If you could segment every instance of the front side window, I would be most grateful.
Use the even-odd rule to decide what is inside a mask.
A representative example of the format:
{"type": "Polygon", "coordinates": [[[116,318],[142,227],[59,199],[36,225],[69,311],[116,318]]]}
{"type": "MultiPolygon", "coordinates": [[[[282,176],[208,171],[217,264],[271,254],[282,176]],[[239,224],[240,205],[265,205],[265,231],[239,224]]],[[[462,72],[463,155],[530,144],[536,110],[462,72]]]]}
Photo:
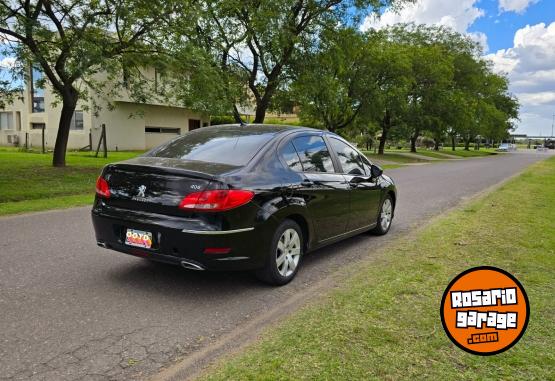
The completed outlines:
{"type": "Polygon", "coordinates": [[[82,130],[84,129],[83,116],[83,111],[75,111],[72,118],[70,125],[70,130],[82,130]]]}
{"type": "Polygon", "coordinates": [[[333,163],[328,149],[322,137],[320,136],[304,136],[293,139],[293,144],[299,156],[304,172],[334,172],[333,163]]]}
{"type": "Polygon", "coordinates": [[[340,164],[344,173],[351,175],[365,175],[365,170],[364,165],[359,153],[347,144],[335,138],[329,138],[332,148],[338,156],[340,164]]]}
{"type": "Polygon", "coordinates": [[[207,128],[197,129],[156,148],[145,154],[145,156],[155,157],[174,158],[184,160],[200,161],[233,165],[238,166],[246,165],[262,147],[274,137],[275,133],[262,130],[258,131],[254,130],[246,130],[239,127],[231,127],[227,128],[215,127],[209,127],[207,128]]]}

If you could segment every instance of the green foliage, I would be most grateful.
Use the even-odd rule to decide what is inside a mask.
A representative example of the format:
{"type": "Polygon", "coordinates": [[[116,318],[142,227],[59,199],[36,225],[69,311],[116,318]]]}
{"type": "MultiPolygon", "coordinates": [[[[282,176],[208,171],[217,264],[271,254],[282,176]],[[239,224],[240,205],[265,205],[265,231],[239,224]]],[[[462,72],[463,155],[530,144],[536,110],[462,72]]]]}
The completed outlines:
{"type": "Polygon", "coordinates": [[[349,28],[330,30],[322,34],[318,46],[307,55],[300,56],[294,67],[289,96],[300,105],[301,119],[332,131],[347,129],[375,135],[378,127],[381,131],[380,151],[384,148],[386,137],[398,140],[410,140],[413,148],[422,134],[429,136],[436,147],[448,136],[459,136],[468,144],[479,135],[491,139],[499,139],[505,136],[518,116],[518,102],[508,91],[508,83],[505,77],[494,74],[489,64],[480,58],[481,52],[480,47],[470,39],[445,27],[408,25],[396,25],[381,31],[372,30],[364,34],[349,28]]]}
{"type": "Polygon", "coordinates": [[[280,97],[274,98],[283,89],[287,89],[292,73],[292,63],[295,58],[307,54],[316,48],[321,34],[328,30],[334,30],[338,24],[345,22],[346,15],[359,17],[370,12],[377,12],[385,6],[402,4],[408,0],[344,0],[306,1],[302,0],[244,1],[233,0],[229,1],[205,0],[194,3],[199,11],[194,30],[189,33],[190,25],[188,19],[176,27],[177,32],[183,35],[178,41],[194,41],[205,50],[222,73],[222,99],[226,99],[236,119],[240,116],[237,105],[253,102],[255,106],[255,123],[261,123],[264,119],[265,113],[269,108],[280,109],[280,97]]]}
{"type": "MultiPolygon", "coordinates": [[[[254,123],[263,123],[267,109],[287,113],[299,105],[302,124],[334,131],[349,130],[349,135],[367,143],[381,136],[379,145],[382,152],[387,138],[411,141],[413,147],[422,133],[434,139],[436,146],[448,136],[461,137],[467,146],[478,136],[501,140],[511,128],[518,115],[518,102],[508,91],[507,78],[494,74],[489,64],[482,60],[479,45],[446,27],[400,25],[377,31],[360,32],[356,27],[363,16],[388,6],[397,7],[412,0],[241,1],[141,0],[115,0],[48,2],[39,0],[26,2],[21,6],[0,6],[0,31],[8,40],[3,46],[2,54],[18,57],[11,73],[24,79],[28,76],[30,61],[41,69],[63,105],[54,158],[65,153],[71,115],[78,100],[95,99],[92,94],[104,94],[107,99],[115,99],[123,91],[136,101],[143,103],[170,103],[213,115],[233,115],[234,122],[240,120],[241,107],[254,108],[254,123]]],[[[0,80],[0,92],[7,97],[14,94],[0,80]]]]}
{"type": "Polygon", "coordinates": [[[219,115],[221,116],[215,115],[217,116],[211,116],[211,117],[210,121],[211,125],[215,125],[232,124],[236,123],[236,122],[233,116],[229,115],[219,115]]]}

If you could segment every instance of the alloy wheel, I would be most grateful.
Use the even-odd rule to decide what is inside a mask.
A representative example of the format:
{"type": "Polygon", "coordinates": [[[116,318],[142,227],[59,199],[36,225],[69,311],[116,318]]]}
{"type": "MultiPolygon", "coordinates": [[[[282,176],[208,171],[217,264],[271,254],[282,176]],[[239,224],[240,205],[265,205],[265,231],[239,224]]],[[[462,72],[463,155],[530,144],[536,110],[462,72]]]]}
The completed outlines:
{"type": "Polygon", "coordinates": [[[282,233],[277,245],[276,260],[277,269],[281,276],[287,277],[293,274],[299,262],[301,254],[301,241],[298,233],[295,229],[289,228],[282,233]]]}
{"type": "Polygon", "coordinates": [[[392,203],[390,199],[386,198],[383,203],[381,212],[380,217],[380,221],[381,227],[384,231],[388,229],[392,219],[392,203]]]}

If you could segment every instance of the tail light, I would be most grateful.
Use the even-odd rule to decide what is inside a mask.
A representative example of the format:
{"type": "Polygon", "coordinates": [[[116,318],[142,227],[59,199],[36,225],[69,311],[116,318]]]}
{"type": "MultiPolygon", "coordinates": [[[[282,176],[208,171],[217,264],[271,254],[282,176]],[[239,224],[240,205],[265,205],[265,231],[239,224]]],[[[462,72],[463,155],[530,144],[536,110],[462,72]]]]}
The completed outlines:
{"type": "Polygon", "coordinates": [[[96,193],[99,197],[108,199],[109,197],[110,199],[110,191],[108,182],[101,176],[97,178],[96,187],[96,193]]]}
{"type": "Polygon", "coordinates": [[[179,206],[180,209],[195,211],[212,211],[210,212],[224,211],[238,207],[251,201],[254,196],[254,192],[245,190],[207,190],[207,191],[191,193],[184,197],[179,206]]]}

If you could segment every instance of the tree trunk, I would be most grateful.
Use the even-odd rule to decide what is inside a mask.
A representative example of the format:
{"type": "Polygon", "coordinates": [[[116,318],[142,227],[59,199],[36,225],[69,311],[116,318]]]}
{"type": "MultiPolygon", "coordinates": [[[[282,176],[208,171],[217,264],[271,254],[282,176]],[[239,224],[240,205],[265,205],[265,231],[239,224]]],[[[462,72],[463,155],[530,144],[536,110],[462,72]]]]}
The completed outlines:
{"type": "Polygon", "coordinates": [[[267,101],[264,96],[260,101],[258,101],[256,106],[255,117],[253,123],[257,124],[265,122],[264,121],[266,112],[269,105],[269,101],[267,101]]]}
{"type": "Polygon", "coordinates": [[[53,157],[53,167],[66,167],[66,161],[65,161],[71,122],[76,106],[78,98],[76,90],[72,89],[63,93],[63,102],[56,140],[53,157]]]}
{"type": "Polygon", "coordinates": [[[439,149],[440,139],[434,139],[434,149],[435,151],[439,151],[439,149]]]}
{"type": "Polygon", "coordinates": [[[391,116],[389,112],[389,110],[386,110],[382,123],[382,134],[380,138],[380,140],[378,152],[379,155],[383,155],[388,134],[388,132],[391,126],[391,116]]]}
{"type": "Polygon", "coordinates": [[[419,135],[419,131],[415,131],[415,133],[411,136],[410,140],[411,144],[410,152],[416,153],[416,143],[419,135]]]}
{"type": "Polygon", "coordinates": [[[451,137],[452,151],[456,151],[456,140],[454,135],[452,136],[451,137]]]}
{"type": "Polygon", "coordinates": [[[234,105],[233,108],[233,116],[236,122],[240,124],[243,124],[244,122],[242,119],[240,114],[236,105],[234,105]]]}
{"type": "Polygon", "coordinates": [[[465,138],[464,141],[465,141],[465,145],[464,150],[469,151],[470,141],[472,139],[468,138],[465,138]]]}

